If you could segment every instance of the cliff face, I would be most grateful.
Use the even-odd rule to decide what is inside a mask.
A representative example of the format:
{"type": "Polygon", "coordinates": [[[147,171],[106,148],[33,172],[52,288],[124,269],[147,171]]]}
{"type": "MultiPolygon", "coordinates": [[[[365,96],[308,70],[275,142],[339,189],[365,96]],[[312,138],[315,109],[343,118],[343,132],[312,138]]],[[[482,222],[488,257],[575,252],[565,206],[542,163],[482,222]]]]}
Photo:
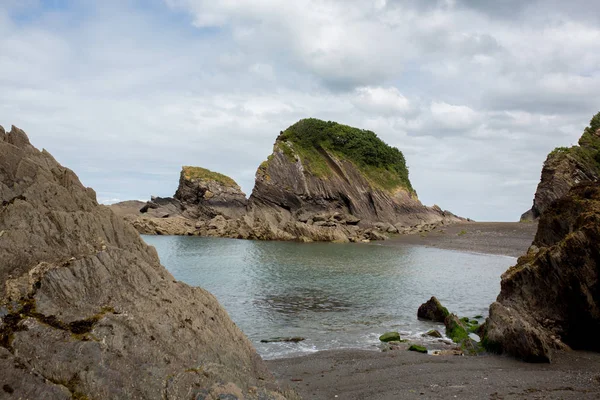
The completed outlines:
{"type": "Polygon", "coordinates": [[[537,234],[529,253],[519,259],[517,264],[502,275],[501,292],[496,302],[491,305],[489,318],[485,326],[484,343],[488,349],[506,353],[530,361],[550,361],[554,349],[572,348],[600,351],[597,333],[600,328],[600,183],[588,183],[575,186],[568,193],[545,210],[540,219],[537,234]]]}
{"type": "Polygon", "coordinates": [[[178,188],[175,194],[174,198],[180,201],[189,212],[193,213],[195,208],[199,208],[198,213],[202,214],[207,209],[213,209],[212,213],[213,217],[219,214],[239,217],[245,210],[247,203],[246,195],[241,190],[238,184],[232,179],[219,173],[213,172],[203,168],[197,167],[184,166],[182,169],[178,188]]]}
{"type": "Polygon", "coordinates": [[[305,119],[290,127],[277,138],[272,155],[257,170],[254,190],[248,202],[238,186],[231,178],[197,167],[183,167],[179,187],[174,198],[155,198],[143,207],[141,216],[134,207],[139,203],[124,202],[113,206],[114,211],[126,216],[142,234],[178,234],[268,240],[327,241],[364,241],[385,239],[387,233],[410,232],[431,229],[437,225],[463,220],[437,207],[427,208],[420,203],[410,183],[404,157],[400,151],[385,144],[372,132],[314,119],[305,119]]]}
{"type": "Polygon", "coordinates": [[[293,219],[306,221],[308,216],[323,213],[335,213],[360,219],[362,225],[383,222],[402,226],[451,220],[455,217],[438,209],[427,208],[420,203],[410,183],[404,158],[401,152],[383,143],[374,133],[334,123],[311,119],[298,122],[280,134],[276,141],[272,155],[258,168],[255,186],[249,201],[251,209],[272,208],[288,211],[293,219]]]}
{"type": "Polygon", "coordinates": [[[536,191],[532,208],[521,216],[522,221],[537,220],[551,203],[565,195],[573,185],[583,182],[595,182],[600,181],[600,113],[597,113],[592,119],[579,141],[579,145],[568,148],[558,148],[549,154],[544,164],[541,175],[541,179],[536,191]]]}
{"type": "Polygon", "coordinates": [[[199,288],[193,288],[177,281],[161,266],[155,250],[144,243],[132,227],[106,207],[97,204],[94,191],[83,186],[73,172],[57,163],[49,153],[34,148],[23,131],[13,127],[9,134],[0,129],[0,196],[2,203],[0,218],[0,360],[3,390],[16,398],[158,399],[219,398],[281,399],[273,380],[251,344],[233,323],[212,295],[199,288]]]}

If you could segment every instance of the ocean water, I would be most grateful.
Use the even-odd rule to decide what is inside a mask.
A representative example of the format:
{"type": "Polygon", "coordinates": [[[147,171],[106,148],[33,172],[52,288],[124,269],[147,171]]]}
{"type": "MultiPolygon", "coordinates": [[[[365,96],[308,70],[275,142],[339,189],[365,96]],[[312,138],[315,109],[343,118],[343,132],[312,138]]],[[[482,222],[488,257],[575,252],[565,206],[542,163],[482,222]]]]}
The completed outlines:
{"type": "Polygon", "coordinates": [[[266,359],[296,356],[321,350],[347,348],[377,349],[379,334],[396,329],[405,338],[420,338],[422,333],[432,329],[443,331],[443,325],[418,320],[416,315],[418,306],[434,295],[451,311],[463,316],[487,315],[489,305],[494,301],[500,290],[500,275],[517,260],[511,257],[466,253],[421,247],[383,246],[375,244],[353,244],[270,242],[175,236],[143,236],[145,241],[156,248],[162,263],[176,278],[190,285],[202,287],[215,295],[234,321],[254,344],[258,352],[266,359]],[[299,343],[260,343],[261,339],[297,336],[307,339],[299,343]]]}

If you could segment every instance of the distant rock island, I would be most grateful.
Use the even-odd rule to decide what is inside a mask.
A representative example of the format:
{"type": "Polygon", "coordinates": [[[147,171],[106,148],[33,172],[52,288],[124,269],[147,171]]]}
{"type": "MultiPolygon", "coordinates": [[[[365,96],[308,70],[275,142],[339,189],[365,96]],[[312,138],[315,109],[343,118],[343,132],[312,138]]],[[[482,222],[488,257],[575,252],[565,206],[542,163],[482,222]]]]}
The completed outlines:
{"type": "Polygon", "coordinates": [[[49,153],[34,148],[23,131],[14,127],[7,133],[0,128],[0,274],[0,397],[20,399],[264,399],[277,400],[298,398],[294,393],[283,394],[252,345],[210,293],[177,281],[160,263],[156,250],[143,242],[133,227],[106,207],[98,204],[93,190],[82,185],[75,173],[59,164],[49,153]]]}
{"type": "Polygon", "coordinates": [[[585,130],[579,141],[578,145],[569,148],[565,147],[557,148],[549,154],[543,166],[540,182],[537,187],[532,208],[521,216],[521,221],[528,221],[537,220],[552,202],[566,195],[575,184],[586,182],[600,182],[600,112],[591,119],[590,124],[585,130]]]}
{"type": "Polygon", "coordinates": [[[248,200],[235,181],[224,175],[198,167],[183,167],[178,188],[173,198],[152,198],[148,203],[127,201],[113,205],[113,210],[133,223],[140,233],[153,234],[214,236],[247,239],[352,242],[385,239],[387,234],[426,231],[436,226],[465,220],[436,206],[428,207],[421,204],[410,182],[404,156],[399,150],[384,143],[373,132],[317,119],[304,119],[281,132],[275,142],[272,154],[257,169],[254,189],[248,200]]]}

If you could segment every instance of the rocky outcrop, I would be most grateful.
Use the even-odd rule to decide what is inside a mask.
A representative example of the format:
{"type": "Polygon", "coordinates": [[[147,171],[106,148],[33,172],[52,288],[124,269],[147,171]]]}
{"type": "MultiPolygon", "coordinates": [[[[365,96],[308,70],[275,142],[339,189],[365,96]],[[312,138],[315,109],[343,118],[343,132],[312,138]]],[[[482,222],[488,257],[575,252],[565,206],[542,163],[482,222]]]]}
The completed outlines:
{"type": "Polygon", "coordinates": [[[458,220],[453,214],[434,208],[425,207],[419,201],[408,179],[408,173],[402,153],[382,142],[374,133],[330,122],[308,119],[302,120],[281,133],[275,143],[272,155],[258,168],[255,186],[249,200],[250,210],[268,210],[269,214],[275,210],[280,213],[280,219],[317,224],[321,223],[318,217],[323,214],[335,214],[339,216],[333,223],[337,226],[350,224],[374,228],[379,231],[393,233],[405,227],[458,220]]]}
{"type": "Polygon", "coordinates": [[[449,311],[444,307],[442,305],[436,297],[432,296],[430,300],[420,306],[417,313],[418,318],[429,320],[436,322],[444,322],[446,318],[449,314],[449,311]]]}
{"type": "Polygon", "coordinates": [[[132,227],[106,207],[98,205],[94,191],[83,186],[72,171],[59,165],[48,152],[35,150],[23,131],[13,127],[9,134],[0,129],[0,281],[0,366],[3,391],[15,398],[156,399],[219,398],[282,399],[272,377],[250,343],[211,294],[176,281],[160,263],[154,248],[147,246],[132,227]]]}
{"type": "Polygon", "coordinates": [[[532,208],[521,216],[521,221],[528,221],[537,220],[552,203],[565,195],[571,187],[579,183],[600,181],[600,113],[598,113],[592,119],[579,141],[579,145],[568,148],[558,148],[549,154],[543,166],[540,182],[536,191],[532,208]]]}
{"type": "Polygon", "coordinates": [[[242,191],[240,187],[234,180],[227,176],[198,167],[184,166],[182,169],[178,188],[175,194],[174,198],[180,201],[185,209],[192,217],[224,215],[231,218],[236,218],[241,216],[245,211],[247,203],[246,195],[242,191]]]}
{"type": "Polygon", "coordinates": [[[521,257],[516,265],[503,274],[501,284],[501,293],[490,308],[490,315],[485,325],[483,343],[490,350],[509,354],[527,361],[540,362],[550,362],[554,350],[570,348],[600,351],[600,342],[596,339],[600,326],[600,183],[588,183],[574,186],[567,195],[551,204],[541,216],[536,237],[527,255],[521,257]]]}
{"type": "Polygon", "coordinates": [[[183,167],[178,191],[172,199],[154,199],[142,208],[142,214],[122,211],[132,209],[123,203],[114,205],[115,211],[124,214],[141,233],[213,236],[248,239],[277,240],[356,242],[386,239],[388,234],[421,232],[433,229],[438,225],[463,220],[436,206],[430,208],[422,205],[410,183],[403,155],[400,151],[383,143],[374,133],[330,122],[308,119],[299,122],[280,134],[275,143],[273,153],[257,170],[255,185],[249,201],[231,178],[198,167],[183,167]]]}

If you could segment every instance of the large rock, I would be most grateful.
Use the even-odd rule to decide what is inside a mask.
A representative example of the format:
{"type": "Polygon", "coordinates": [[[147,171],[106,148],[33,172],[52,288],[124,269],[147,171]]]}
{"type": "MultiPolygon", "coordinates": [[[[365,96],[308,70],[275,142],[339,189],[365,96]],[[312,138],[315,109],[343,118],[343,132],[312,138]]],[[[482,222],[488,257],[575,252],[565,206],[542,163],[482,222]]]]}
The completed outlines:
{"type": "Polygon", "coordinates": [[[250,343],[211,294],[199,288],[193,288],[175,280],[160,263],[154,248],[147,246],[132,227],[106,207],[98,205],[94,191],[83,186],[72,171],[59,165],[49,153],[34,148],[23,131],[13,127],[9,133],[0,130],[0,281],[0,368],[4,393],[16,398],[157,399],[282,398],[264,364],[250,343]]]}
{"type": "Polygon", "coordinates": [[[449,314],[449,311],[444,307],[442,305],[436,297],[432,296],[430,300],[420,306],[417,312],[417,316],[422,319],[430,320],[436,322],[444,322],[446,318],[449,314]]]}
{"type": "Polygon", "coordinates": [[[521,217],[522,221],[537,220],[542,214],[553,202],[567,194],[570,188],[579,183],[590,182],[596,182],[600,180],[600,112],[590,120],[590,126],[585,129],[578,146],[574,146],[570,148],[558,148],[549,154],[543,166],[540,182],[536,190],[532,208],[524,213],[521,217]]]}
{"type": "Polygon", "coordinates": [[[215,214],[223,214],[232,217],[239,217],[245,212],[247,201],[246,196],[242,191],[239,185],[231,178],[225,175],[199,167],[184,166],[181,172],[179,185],[174,197],[176,199],[183,203],[185,208],[201,207],[214,209],[215,214]]]}
{"type": "Polygon", "coordinates": [[[382,142],[374,133],[334,123],[311,119],[304,119],[293,125],[279,135],[275,143],[273,152],[257,170],[255,185],[249,200],[250,209],[269,209],[269,213],[278,212],[281,218],[295,220],[309,213],[316,215],[337,213],[342,216],[341,220],[360,220],[362,226],[373,225],[379,222],[394,225],[399,224],[409,226],[446,220],[457,221],[455,216],[438,208],[428,208],[421,204],[408,179],[408,173],[402,153],[382,142]]]}
{"type": "Polygon", "coordinates": [[[229,177],[198,167],[183,167],[178,188],[174,198],[155,199],[143,206],[142,213],[132,210],[131,203],[120,203],[112,206],[114,210],[129,219],[141,233],[213,236],[247,239],[353,242],[387,239],[387,234],[397,234],[400,228],[425,227],[432,229],[438,224],[462,220],[436,206],[429,209],[420,203],[410,183],[403,155],[400,151],[383,143],[374,133],[334,123],[308,119],[291,126],[277,138],[272,155],[257,170],[254,190],[248,202],[236,183],[229,177]],[[214,218],[219,218],[219,227],[215,226],[214,218]],[[307,142],[306,137],[313,138],[307,142]]]}
{"type": "Polygon", "coordinates": [[[553,203],[541,216],[535,240],[528,254],[519,258],[518,263],[502,275],[501,293],[490,308],[490,315],[484,327],[484,344],[488,349],[509,354],[528,361],[549,362],[555,350],[569,348],[600,351],[598,336],[600,328],[600,183],[588,183],[574,186],[566,196],[553,203]]]}

